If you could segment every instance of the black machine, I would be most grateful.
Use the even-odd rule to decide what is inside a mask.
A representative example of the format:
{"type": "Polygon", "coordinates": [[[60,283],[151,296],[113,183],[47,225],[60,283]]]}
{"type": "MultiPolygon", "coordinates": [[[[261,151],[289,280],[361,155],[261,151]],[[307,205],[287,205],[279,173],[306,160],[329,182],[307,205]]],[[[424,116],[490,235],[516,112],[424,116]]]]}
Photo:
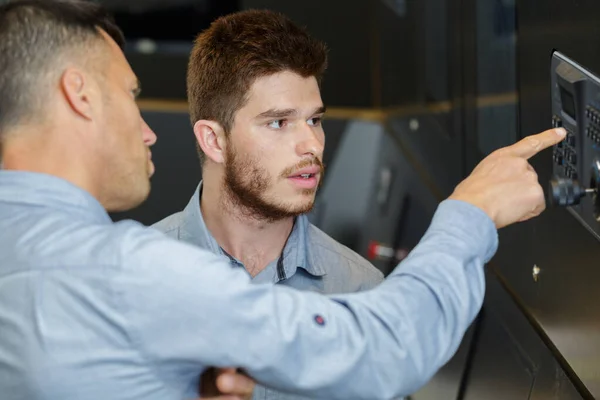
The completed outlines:
{"type": "Polygon", "coordinates": [[[566,140],[553,147],[553,172],[556,178],[552,180],[549,192],[551,203],[563,206],[572,206],[568,209],[592,232],[600,239],[600,198],[597,194],[597,190],[600,185],[600,79],[578,64],[559,52],[554,52],[551,61],[552,103],[552,126],[563,127],[567,130],[566,140]],[[587,194],[591,201],[580,201],[587,194]]]}

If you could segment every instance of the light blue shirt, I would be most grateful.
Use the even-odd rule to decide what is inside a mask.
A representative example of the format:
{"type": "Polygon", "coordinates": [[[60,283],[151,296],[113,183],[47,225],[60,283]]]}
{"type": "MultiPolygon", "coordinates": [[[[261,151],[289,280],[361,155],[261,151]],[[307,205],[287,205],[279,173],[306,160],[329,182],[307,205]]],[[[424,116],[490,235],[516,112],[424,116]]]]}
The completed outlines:
{"type": "MultiPolygon", "coordinates": [[[[298,289],[327,294],[356,292],[373,288],[383,280],[383,274],[365,259],[353,251],[337,242],[309,222],[307,215],[300,215],[295,220],[293,228],[286,242],[282,254],[251,279],[253,283],[267,283],[280,284],[298,289]]],[[[208,250],[217,255],[226,255],[234,266],[245,270],[242,262],[226,253],[219,245],[206,226],[200,206],[202,183],[200,183],[184,210],[167,217],[152,226],[175,239],[182,240],[208,250]]],[[[253,400],[302,400],[306,397],[280,392],[257,384],[253,393],[253,400]]]]}
{"type": "MultiPolygon", "coordinates": [[[[383,280],[383,274],[365,259],[353,251],[337,242],[309,222],[307,215],[300,215],[295,220],[294,226],[282,252],[282,256],[268,264],[261,272],[251,279],[253,283],[276,283],[300,289],[329,294],[355,292],[373,288],[383,280]]],[[[153,227],[173,238],[193,244],[210,251],[215,254],[228,256],[233,266],[244,268],[242,262],[224,252],[206,226],[200,207],[200,194],[203,187],[200,183],[185,209],[156,223],[153,227]]]]}
{"type": "Polygon", "coordinates": [[[480,308],[484,293],[483,266],[497,249],[497,233],[492,221],[479,209],[464,202],[448,200],[441,203],[423,240],[381,285],[364,293],[328,296],[298,291],[280,285],[252,284],[241,268],[230,268],[228,259],[168,237],[155,230],[130,221],[112,223],[100,204],[86,192],[58,178],[42,174],[0,171],[0,392],[3,400],[59,399],[63,400],[110,399],[178,400],[196,397],[199,374],[208,366],[242,368],[263,385],[308,396],[327,399],[386,399],[415,392],[454,354],[465,332],[480,308]]]}

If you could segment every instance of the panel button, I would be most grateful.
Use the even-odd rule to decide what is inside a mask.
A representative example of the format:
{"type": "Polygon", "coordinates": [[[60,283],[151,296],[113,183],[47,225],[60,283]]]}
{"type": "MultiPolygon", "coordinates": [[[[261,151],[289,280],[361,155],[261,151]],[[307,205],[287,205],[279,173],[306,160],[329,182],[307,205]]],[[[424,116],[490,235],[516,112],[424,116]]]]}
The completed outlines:
{"type": "Polygon", "coordinates": [[[575,140],[575,136],[571,133],[569,132],[567,135],[566,140],[567,144],[569,144],[571,146],[575,146],[576,142],[575,140]]]}
{"type": "Polygon", "coordinates": [[[562,165],[563,163],[563,159],[562,155],[558,154],[557,154],[555,155],[554,156],[554,160],[557,165],[562,165]]]}
{"type": "Polygon", "coordinates": [[[554,115],[552,118],[552,125],[554,128],[558,128],[563,126],[562,120],[558,116],[554,115]]]}
{"type": "Polygon", "coordinates": [[[562,152],[556,151],[558,152],[554,152],[553,157],[554,162],[558,165],[562,165],[563,163],[563,156],[562,152]]]}
{"type": "Polygon", "coordinates": [[[576,164],[577,162],[577,156],[574,152],[570,152],[567,157],[568,162],[570,162],[572,164],[576,164]]]}

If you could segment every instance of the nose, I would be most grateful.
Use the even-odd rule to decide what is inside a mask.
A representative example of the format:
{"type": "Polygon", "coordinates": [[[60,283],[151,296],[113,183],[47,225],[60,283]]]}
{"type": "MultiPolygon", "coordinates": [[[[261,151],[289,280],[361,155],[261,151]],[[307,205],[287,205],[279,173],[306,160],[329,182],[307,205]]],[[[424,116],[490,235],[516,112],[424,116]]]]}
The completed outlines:
{"type": "Polygon", "coordinates": [[[311,155],[319,159],[322,159],[324,148],[324,134],[321,127],[316,127],[305,124],[302,129],[301,138],[297,143],[296,150],[299,156],[311,155]]]}
{"type": "Polygon", "coordinates": [[[157,140],[157,136],[156,135],[153,131],[148,125],[142,117],[141,121],[142,125],[142,132],[144,143],[149,147],[155,144],[157,140]]]}

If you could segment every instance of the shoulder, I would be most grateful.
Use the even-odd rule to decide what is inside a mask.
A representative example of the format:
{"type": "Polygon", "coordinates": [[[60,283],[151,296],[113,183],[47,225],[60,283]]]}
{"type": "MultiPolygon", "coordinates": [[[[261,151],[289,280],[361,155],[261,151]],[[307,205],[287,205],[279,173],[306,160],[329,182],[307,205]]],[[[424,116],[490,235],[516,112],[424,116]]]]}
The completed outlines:
{"type": "Polygon", "coordinates": [[[223,256],[214,254],[209,251],[183,241],[176,240],[151,227],[147,227],[134,221],[122,221],[113,225],[112,248],[119,258],[118,262],[121,273],[121,278],[139,285],[143,281],[148,283],[148,287],[153,286],[149,283],[160,285],[171,281],[171,286],[175,287],[186,282],[193,282],[200,287],[200,280],[204,279],[205,283],[218,281],[222,284],[222,277],[227,275],[227,271],[231,269],[229,261],[223,256]]]}
{"type": "Polygon", "coordinates": [[[179,235],[181,227],[183,223],[183,212],[180,211],[169,216],[157,222],[150,227],[161,232],[172,238],[179,239],[179,235]]]}
{"type": "Polygon", "coordinates": [[[309,251],[313,256],[313,262],[318,263],[326,269],[329,275],[331,268],[336,268],[335,275],[341,275],[347,281],[356,282],[357,290],[369,289],[382,282],[384,277],[382,272],[374,266],[366,259],[346,246],[338,242],[321,230],[312,224],[310,224],[307,231],[309,251]]]}
{"type": "MultiPolygon", "coordinates": [[[[155,261],[166,259],[174,254],[173,252],[189,255],[205,254],[205,252],[197,247],[177,240],[169,234],[177,231],[178,227],[177,225],[158,227],[154,225],[150,227],[145,226],[137,221],[128,220],[115,223],[112,228],[112,237],[119,242],[120,251],[125,257],[130,256],[149,258],[156,257],[155,261]],[[167,228],[163,232],[163,228],[167,228]]],[[[177,216],[175,214],[170,217],[177,216]]]]}

